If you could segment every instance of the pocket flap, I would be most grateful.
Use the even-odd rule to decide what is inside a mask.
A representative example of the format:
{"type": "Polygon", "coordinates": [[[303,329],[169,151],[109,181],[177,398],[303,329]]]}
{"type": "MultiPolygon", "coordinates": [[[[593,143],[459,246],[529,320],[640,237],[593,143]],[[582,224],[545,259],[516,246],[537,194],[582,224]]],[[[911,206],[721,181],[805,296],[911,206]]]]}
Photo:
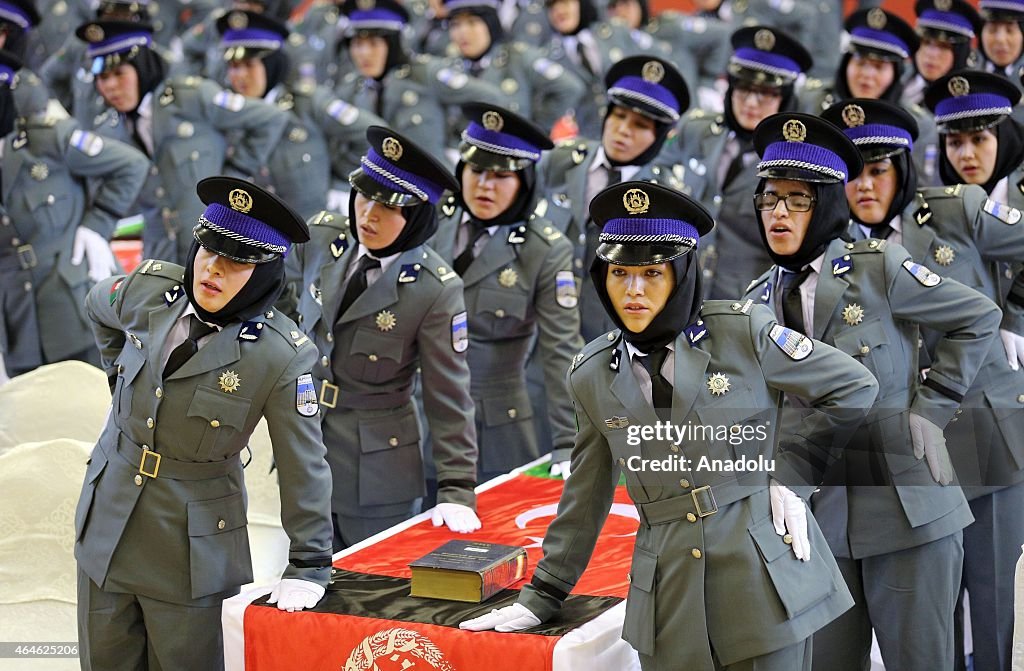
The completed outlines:
{"type": "Polygon", "coordinates": [[[244,498],[240,492],[225,497],[212,500],[187,502],[188,533],[190,537],[206,536],[225,532],[247,526],[244,498]]]}
{"type": "Polygon", "coordinates": [[[498,426],[527,419],[532,417],[532,405],[527,390],[522,387],[509,394],[504,394],[482,398],[482,404],[485,424],[489,427],[498,426]]]}
{"type": "Polygon", "coordinates": [[[514,288],[500,290],[486,287],[482,287],[478,290],[476,302],[476,312],[481,313],[488,313],[500,318],[502,316],[513,317],[519,320],[525,319],[528,303],[528,296],[521,291],[514,288]]]}
{"type": "Polygon", "coordinates": [[[791,546],[785,543],[775,530],[771,518],[767,518],[766,520],[752,527],[747,529],[753,539],[765,561],[770,562],[774,561],[788,552],[792,552],[791,546]]]}
{"type": "Polygon", "coordinates": [[[888,337],[881,321],[876,319],[844,330],[835,334],[833,340],[836,348],[851,356],[857,357],[865,355],[861,350],[865,347],[872,348],[889,344],[888,337]]]}
{"type": "Polygon", "coordinates": [[[203,386],[198,386],[186,414],[190,417],[199,417],[210,421],[216,420],[222,425],[229,426],[239,431],[244,429],[251,405],[250,399],[231,395],[203,386]]]}
{"type": "MultiPolygon", "coordinates": [[[[749,387],[736,389],[719,397],[717,401],[713,401],[696,408],[696,412],[703,424],[715,426],[729,426],[765,412],[765,408],[758,406],[749,387]]],[[[704,392],[708,391],[705,385],[704,392]]]]}
{"type": "Polygon", "coordinates": [[[369,453],[394,448],[402,445],[417,444],[420,438],[420,433],[415,413],[410,409],[391,415],[387,415],[363,419],[359,419],[359,437],[361,453],[369,453]]]}
{"type": "Polygon", "coordinates": [[[350,353],[368,357],[372,355],[387,358],[396,362],[401,362],[404,348],[404,337],[389,334],[376,330],[372,330],[361,326],[357,331],[350,348],[350,353]]]}
{"type": "Polygon", "coordinates": [[[172,141],[166,145],[166,151],[170,157],[172,162],[176,167],[188,162],[198,162],[204,157],[205,153],[202,148],[198,143],[191,141],[172,141]]]}
{"type": "Polygon", "coordinates": [[[630,574],[630,585],[645,592],[651,592],[654,586],[657,568],[657,555],[639,547],[635,547],[630,574]]]}
{"type": "Polygon", "coordinates": [[[51,191],[41,188],[28,188],[23,191],[23,196],[26,203],[30,210],[35,210],[43,206],[52,206],[64,199],[68,198],[68,194],[57,191],[51,191]]]}
{"type": "Polygon", "coordinates": [[[129,342],[122,348],[121,352],[116,361],[118,374],[124,379],[125,383],[131,383],[142,369],[146,362],[146,359],[141,350],[135,347],[129,342]]]}

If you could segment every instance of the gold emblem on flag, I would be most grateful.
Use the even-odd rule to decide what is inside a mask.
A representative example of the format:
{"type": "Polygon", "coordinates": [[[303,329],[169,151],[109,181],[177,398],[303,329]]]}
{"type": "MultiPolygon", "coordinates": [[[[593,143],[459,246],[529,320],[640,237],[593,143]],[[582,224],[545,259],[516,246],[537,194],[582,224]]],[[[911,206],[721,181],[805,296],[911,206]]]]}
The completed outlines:
{"type": "Polygon", "coordinates": [[[775,47],[776,39],[772,31],[765,29],[761,29],[756,32],[754,38],[754,46],[758,49],[764,51],[770,51],[775,47]]]}
{"type": "Polygon", "coordinates": [[[391,331],[395,326],[397,322],[395,315],[388,310],[383,310],[377,314],[375,320],[376,325],[380,331],[385,332],[391,331]]]}
{"type": "Polygon", "coordinates": [[[91,43],[96,43],[101,41],[105,38],[105,33],[102,27],[96,24],[92,24],[87,26],[84,32],[85,39],[91,43]]]}
{"type": "Polygon", "coordinates": [[[628,213],[632,215],[642,214],[648,211],[650,204],[650,199],[647,193],[641,189],[634,188],[628,190],[623,196],[623,204],[628,213]]]}
{"type": "Polygon", "coordinates": [[[247,213],[251,210],[253,203],[251,195],[246,191],[242,189],[234,189],[229,193],[228,200],[231,208],[242,213],[247,213]]]}
{"type": "Polygon", "coordinates": [[[44,163],[40,162],[32,165],[30,172],[32,178],[38,181],[44,181],[49,175],[49,171],[48,166],[44,163]]]}
{"type": "Polygon", "coordinates": [[[508,288],[514,287],[518,279],[518,275],[516,271],[510,268],[504,268],[499,274],[498,281],[501,286],[508,288]]]}
{"type": "Polygon", "coordinates": [[[857,304],[849,304],[843,309],[842,314],[843,319],[848,325],[852,326],[862,323],[864,316],[864,311],[862,307],[857,304]]]}
{"type": "Polygon", "coordinates": [[[870,28],[877,30],[883,29],[887,23],[887,17],[885,13],[882,9],[876,7],[870,10],[867,15],[867,23],[870,28]]]}
{"type": "Polygon", "coordinates": [[[728,392],[730,389],[731,384],[727,376],[720,372],[712,375],[708,378],[707,383],[708,388],[711,394],[715,396],[721,396],[728,392]]]}
{"type": "Polygon", "coordinates": [[[842,112],[842,117],[845,124],[850,128],[862,126],[865,122],[866,114],[861,106],[854,104],[850,104],[845,106],[842,112]]]}
{"type": "Polygon", "coordinates": [[[651,60],[645,63],[642,68],[641,72],[643,80],[652,83],[660,83],[664,77],[665,73],[664,67],[660,62],[651,60]]]}
{"type": "Polygon", "coordinates": [[[806,138],[806,126],[800,121],[795,119],[791,119],[784,124],[783,129],[783,136],[786,141],[797,142],[804,142],[806,138]]]}
{"type": "Polygon", "coordinates": [[[966,95],[970,92],[970,84],[963,76],[957,76],[950,79],[947,86],[949,91],[953,96],[958,97],[966,95]]]}
{"type": "Polygon", "coordinates": [[[399,160],[403,154],[403,148],[399,140],[393,137],[386,137],[382,143],[382,152],[385,158],[394,161],[399,160]]]}
{"type": "Polygon", "coordinates": [[[391,628],[381,630],[365,638],[354,647],[343,667],[347,671],[367,671],[380,668],[376,660],[387,660],[386,668],[405,669],[422,669],[430,671],[455,671],[455,667],[448,661],[440,648],[430,639],[419,632],[400,628],[391,628]]]}
{"type": "Polygon", "coordinates": [[[229,393],[235,392],[240,387],[240,376],[236,373],[234,371],[226,370],[219,376],[218,383],[222,391],[229,393]]]}
{"type": "Polygon", "coordinates": [[[241,30],[247,28],[249,23],[247,15],[239,11],[229,14],[228,23],[229,27],[235,30],[241,30]]]}
{"type": "Polygon", "coordinates": [[[485,129],[491,131],[497,132],[501,131],[504,125],[504,121],[501,115],[495,111],[486,111],[482,117],[482,122],[485,129]]]}
{"type": "Polygon", "coordinates": [[[943,245],[935,249],[934,256],[937,263],[943,266],[949,266],[953,261],[955,257],[955,253],[951,246],[943,245]]]}

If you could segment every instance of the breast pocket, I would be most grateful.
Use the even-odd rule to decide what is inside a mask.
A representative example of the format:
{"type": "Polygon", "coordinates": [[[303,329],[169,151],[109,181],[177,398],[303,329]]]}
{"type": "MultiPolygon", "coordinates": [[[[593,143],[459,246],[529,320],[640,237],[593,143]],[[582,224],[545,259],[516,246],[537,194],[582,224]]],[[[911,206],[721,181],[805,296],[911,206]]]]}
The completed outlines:
{"type": "Polygon", "coordinates": [[[529,295],[515,288],[501,290],[493,288],[483,287],[478,290],[475,305],[475,315],[472,331],[476,332],[479,325],[481,334],[496,338],[515,335],[521,330],[526,320],[529,303],[529,295]]]}
{"type": "Polygon", "coordinates": [[[245,443],[240,439],[244,431],[251,404],[250,399],[227,394],[204,386],[198,386],[186,413],[187,417],[193,417],[203,421],[202,438],[194,457],[198,461],[210,461],[222,459],[241,450],[245,443]],[[237,446],[231,441],[238,441],[237,446]]]}
{"type": "Polygon", "coordinates": [[[796,618],[831,596],[837,589],[833,575],[831,553],[828,553],[828,564],[818,550],[824,547],[824,541],[812,519],[807,526],[811,543],[811,559],[807,562],[799,561],[793,553],[791,545],[785,543],[775,530],[771,518],[767,517],[748,529],[749,533],[789,619],[796,618]]]}
{"type": "Polygon", "coordinates": [[[834,338],[834,344],[836,348],[853,357],[867,367],[875,376],[880,383],[884,384],[893,378],[895,371],[892,356],[892,347],[885,329],[880,320],[876,319],[856,326],[850,327],[836,334],[834,338]]]}
{"type": "Polygon", "coordinates": [[[179,180],[186,184],[193,184],[208,175],[220,172],[222,164],[222,156],[216,153],[216,147],[194,140],[188,141],[178,141],[170,143],[166,150],[168,157],[179,180]]]}
{"type": "MultiPolygon", "coordinates": [[[[700,426],[690,428],[695,431],[693,443],[703,443],[707,445],[707,456],[711,459],[737,460],[742,459],[756,459],[760,455],[768,459],[771,455],[772,443],[771,422],[775,414],[775,407],[765,408],[763,403],[758,403],[751,387],[742,387],[724,393],[719,399],[697,407],[696,412],[700,420],[700,426]]],[[[723,477],[744,479],[749,478],[761,483],[765,474],[760,468],[749,471],[721,471],[723,477]]]]}
{"type": "Polygon", "coordinates": [[[392,335],[360,326],[355,335],[349,352],[352,357],[351,363],[354,367],[356,376],[363,381],[377,383],[389,381],[397,376],[401,368],[405,350],[405,338],[399,335],[392,335]]]}
{"type": "MultiPolygon", "coordinates": [[[[31,214],[34,225],[45,235],[56,235],[64,230],[72,213],[72,195],[65,189],[57,189],[51,190],[36,182],[22,192],[24,201],[31,214]]],[[[57,184],[56,177],[52,177],[47,183],[57,184]]],[[[70,180],[65,177],[65,181],[70,186],[70,180]]]]}
{"type": "Polygon", "coordinates": [[[188,528],[192,598],[233,590],[253,579],[250,550],[246,528],[247,520],[243,495],[239,492],[222,498],[204,501],[192,501],[187,504],[187,524],[188,528]]]}
{"type": "Polygon", "coordinates": [[[360,449],[359,472],[359,503],[364,506],[385,505],[409,501],[425,494],[422,457],[420,447],[420,429],[413,406],[409,405],[396,413],[359,420],[358,426],[360,449]]]}

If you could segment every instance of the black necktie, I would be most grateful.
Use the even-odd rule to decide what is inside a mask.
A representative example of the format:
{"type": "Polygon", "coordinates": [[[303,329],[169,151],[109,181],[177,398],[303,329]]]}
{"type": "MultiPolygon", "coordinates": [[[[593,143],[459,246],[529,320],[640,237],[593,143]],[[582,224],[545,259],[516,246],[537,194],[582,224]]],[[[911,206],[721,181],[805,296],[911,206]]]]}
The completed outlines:
{"type": "Polygon", "coordinates": [[[800,333],[808,334],[804,323],[801,297],[799,287],[811,272],[812,268],[808,267],[798,272],[784,272],[782,279],[782,309],[785,326],[800,333]]]}
{"type": "Polygon", "coordinates": [[[871,236],[878,239],[886,239],[895,231],[890,224],[882,224],[870,228],[871,236]]]}
{"type": "Polygon", "coordinates": [[[185,340],[176,347],[170,354],[163,372],[163,377],[166,379],[183,366],[198,350],[198,340],[217,330],[199,319],[194,315],[190,315],[189,330],[188,335],[185,340]]]}
{"type": "Polygon", "coordinates": [[[356,268],[349,280],[339,309],[338,316],[344,315],[347,310],[366,289],[368,285],[367,278],[367,272],[371,269],[377,269],[381,268],[380,261],[368,255],[364,255],[358,260],[356,268]]]}
{"type": "Polygon", "coordinates": [[[595,75],[596,71],[592,63],[589,61],[585,46],[581,40],[577,40],[577,54],[581,65],[590,75],[595,75]]]}
{"type": "Polygon", "coordinates": [[[131,127],[131,134],[134,142],[140,150],[148,156],[150,153],[138,130],[139,122],[139,116],[137,112],[132,112],[127,114],[131,127]]]}
{"type": "Polygon", "coordinates": [[[475,258],[474,250],[477,243],[484,235],[488,234],[488,230],[484,227],[480,227],[469,242],[466,248],[458,255],[453,264],[453,268],[458,275],[463,275],[475,258]]]}
{"type": "Polygon", "coordinates": [[[659,419],[663,421],[670,421],[671,415],[673,386],[662,374],[663,365],[670,351],[666,346],[650,353],[646,356],[640,358],[641,363],[650,375],[652,386],[652,402],[659,419]]]}

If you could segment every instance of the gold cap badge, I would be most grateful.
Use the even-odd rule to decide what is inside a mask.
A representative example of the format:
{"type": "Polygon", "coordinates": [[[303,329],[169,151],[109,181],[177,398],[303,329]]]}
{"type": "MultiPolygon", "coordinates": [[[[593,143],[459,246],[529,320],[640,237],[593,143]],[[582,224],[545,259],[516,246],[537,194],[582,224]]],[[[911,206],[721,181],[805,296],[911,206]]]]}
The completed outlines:
{"type": "Polygon", "coordinates": [[[228,200],[231,208],[242,213],[247,213],[251,210],[253,203],[251,195],[246,191],[242,189],[234,189],[229,193],[228,200]]]}
{"type": "Polygon", "coordinates": [[[91,43],[96,43],[101,41],[105,38],[105,33],[102,27],[96,24],[92,24],[87,26],[84,32],[85,39],[91,43]]]}
{"type": "Polygon", "coordinates": [[[867,15],[867,23],[870,28],[877,30],[883,29],[886,25],[888,20],[885,12],[881,9],[876,7],[870,10],[867,15]]]}
{"type": "Polygon", "coordinates": [[[247,28],[249,23],[247,15],[242,12],[232,12],[228,18],[228,23],[229,27],[235,30],[241,30],[247,28]]]}
{"type": "Polygon", "coordinates": [[[843,120],[847,127],[852,128],[862,126],[865,122],[866,114],[861,106],[854,104],[849,104],[843,108],[842,115],[843,120]]]}
{"type": "Polygon", "coordinates": [[[958,97],[966,95],[970,92],[970,83],[963,77],[957,76],[950,79],[947,86],[949,91],[953,96],[958,97]]]}
{"type": "Polygon", "coordinates": [[[652,83],[660,83],[664,77],[665,73],[663,65],[657,61],[648,61],[643,66],[641,72],[643,80],[652,83]]]}
{"type": "Polygon", "coordinates": [[[491,131],[497,132],[501,131],[504,125],[504,121],[501,115],[495,111],[486,111],[482,117],[482,122],[485,129],[491,131]]]}
{"type": "Polygon", "coordinates": [[[936,8],[941,11],[950,11],[952,7],[952,0],[935,0],[934,4],[936,8]]]}
{"type": "Polygon", "coordinates": [[[774,48],[776,41],[773,31],[762,29],[756,32],[754,38],[754,46],[758,49],[764,51],[770,51],[774,48]]]}
{"type": "Polygon", "coordinates": [[[388,137],[383,140],[382,145],[382,151],[385,158],[394,161],[399,160],[403,154],[403,148],[400,141],[393,137],[388,137]]]}
{"type": "Polygon", "coordinates": [[[627,190],[623,197],[623,204],[628,213],[632,215],[647,213],[650,205],[650,199],[647,193],[640,189],[635,188],[627,190]]]}
{"type": "Polygon", "coordinates": [[[783,136],[786,141],[797,142],[804,142],[806,138],[806,127],[802,122],[796,119],[791,119],[784,124],[783,129],[783,136]]]}

